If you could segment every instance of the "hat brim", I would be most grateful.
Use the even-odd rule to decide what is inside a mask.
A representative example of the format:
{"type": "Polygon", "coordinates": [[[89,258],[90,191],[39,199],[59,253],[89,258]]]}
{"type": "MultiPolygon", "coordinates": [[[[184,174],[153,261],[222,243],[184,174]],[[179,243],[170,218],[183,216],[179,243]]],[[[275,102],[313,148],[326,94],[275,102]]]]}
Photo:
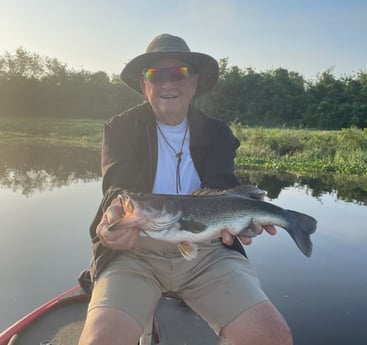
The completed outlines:
{"type": "Polygon", "coordinates": [[[140,82],[141,74],[144,68],[150,67],[155,61],[162,59],[176,59],[184,61],[194,68],[199,75],[198,83],[196,92],[196,96],[202,95],[210,91],[214,87],[218,80],[219,74],[219,67],[217,61],[209,55],[193,52],[184,52],[167,51],[163,52],[153,52],[145,53],[136,57],[126,64],[120,75],[122,81],[126,83],[130,88],[142,95],[142,91],[140,82]]]}

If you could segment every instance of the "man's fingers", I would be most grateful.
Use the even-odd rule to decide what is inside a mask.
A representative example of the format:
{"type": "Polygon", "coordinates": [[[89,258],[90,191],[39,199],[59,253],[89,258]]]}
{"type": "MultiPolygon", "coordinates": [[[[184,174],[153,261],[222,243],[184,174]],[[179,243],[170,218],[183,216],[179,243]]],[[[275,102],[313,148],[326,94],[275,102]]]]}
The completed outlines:
{"type": "Polygon", "coordinates": [[[234,241],[234,237],[233,236],[227,229],[223,229],[221,233],[222,240],[224,244],[228,245],[232,245],[234,241]]]}
{"type": "Polygon", "coordinates": [[[114,205],[113,206],[109,206],[104,214],[106,217],[109,223],[111,224],[119,220],[123,215],[124,214],[122,209],[120,206],[114,205]]]}
{"type": "Polygon", "coordinates": [[[255,233],[257,234],[255,235],[260,235],[263,231],[263,226],[260,224],[254,221],[253,221],[252,225],[253,225],[255,233]]]}
{"type": "Polygon", "coordinates": [[[239,238],[242,243],[242,244],[246,245],[250,245],[252,242],[252,238],[246,237],[242,237],[244,236],[240,237],[239,238]]]}
{"type": "MultiPolygon", "coordinates": [[[[271,235],[276,235],[277,231],[274,225],[261,225],[261,224],[254,221],[253,221],[252,225],[252,229],[254,236],[256,236],[262,234],[264,230],[271,235]]],[[[227,230],[223,230],[222,233],[222,238],[224,243],[230,246],[233,242],[233,236],[227,230]]],[[[252,242],[252,237],[240,236],[239,237],[240,241],[245,245],[250,245],[252,242]]]]}
{"type": "Polygon", "coordinates": [[[264,228],[270,235],[276,235],[277,231],[274,225],[265,225],[264,228]]]}
{"type": "Polygon", "coordinates": [[[139,228],[120,228],[113,231],[108,231],[108,226],[104,226],[99,232],[99,237],[103,245],[112,249],[119,250],[128,250],[133,248],[139,238],[139,228]]]}

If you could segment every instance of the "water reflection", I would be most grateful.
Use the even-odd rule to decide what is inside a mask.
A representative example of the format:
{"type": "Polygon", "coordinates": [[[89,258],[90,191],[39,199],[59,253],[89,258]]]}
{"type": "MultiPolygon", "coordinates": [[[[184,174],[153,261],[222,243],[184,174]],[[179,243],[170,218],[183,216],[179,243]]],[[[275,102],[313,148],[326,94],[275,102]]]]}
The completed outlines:
{"type": "Polygon", "coordinates": [[[89,149],[81,147],[46,145],[2,144],[0,147],[0,185],[28,196],[36,192],[42,192],[65,186],[78,181],[89,182],[98,179],[100,175],[100,154],[98,150],[89,149]]]}
{"type": "MultiPolygon", "coordinates": [[[[258,273],[265,291],[289,322],[297,345],[323,345],[366,344],[367,277],[365,273],[367,233],[365,229],[366,209],[366,181],[347,177],[324,176],[308,177],[285,174],[265,175],[259,172],[239,171],[242,182],[256,184],[268,191],[268,196],[279,206],[302,211],[315,217],[318,221],[318,229],[312,237],[314,251],[311,259],[302,256],[285,231],[278,231],[276,238],[265,234],[254,241],[246,250],[258,273]]],[[[0,150],[0,184],[3,189],[0,193],[0,212],[2,239],[0,246],[2,257],[0,268],[0,309],[8,311],[0,314],[0,331],[45,301],[76,284],[76,277],[80,271],[88,266],[91,253],[88,229],[101,198],[99,151],[65,146],[1,145],[0,150]]]]}
{"type": "Polygon", "coordinates": [[[335,193],[337,198],[337,199],[360,204],[367,205],[367,179],[359,176],[339,175],[332,175],[332,174],[312,176],[310,175],[306,176],[281,173],[265,174],[258,171],[249,171],[243,170],[238,172],[242,182],[257,185],[266,191],[269,198],[273,199],[277,198],[282,190],[287,187],[296,186],[305,186],[310,195],[316,198],[320,198],[324,193],[335,193]]]}
{"type": "MultiPolygon", "coordinates": [[[[27,145],[21,144],[12,145],[2,144],[0,148],[0,185],[15,191],[19,191],[25,195],[30,195],[35,192],[42,192],[70,184],[79,181],[88,182],[96,180],[100,177],[100,154],[99,150],[80,147],[64,146],[27,145]]],[[[251,171],[241,170],[237,172],[243,183],[255,184],[267,191],[269,198],[274,199],[278,197],[283,188],[294,186],[306,186],[311,196],[318,198],[327,193],[335,193],[338,199],[367,205],[367,178],[355,176],[340,175],[305,176],[281,173],[265,174],[259,171],[251,171]]]]}

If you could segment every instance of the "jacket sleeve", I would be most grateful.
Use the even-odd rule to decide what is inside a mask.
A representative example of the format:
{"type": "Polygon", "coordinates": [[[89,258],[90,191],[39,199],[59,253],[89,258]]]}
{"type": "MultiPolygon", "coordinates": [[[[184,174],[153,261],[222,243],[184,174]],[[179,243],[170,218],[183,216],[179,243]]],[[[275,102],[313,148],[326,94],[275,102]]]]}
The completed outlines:
{"type": "Polygon", "coordinates": [[[102,182],[103,197],[90,227],[90,234],[93,240],[96,234],[96,228],[101,219],[103,214],[106,210],[114,198],[124,189],[133,189],[130,184],[134,181],[131,177],[133,174],[132,172],[138,168],[135,167],[138,155],[134,147],[134,143],[131,137],[131,130],[129,124],[118,115],[106,123],[104,127],[102,147],[101,158],[102,182]]]}
{"type": "Polygon", "coordinates": [[[235,138],[229,127],[223,121],[217,121],[212,131],[209,132],[209,139],[210,145],[208,146],[208,150],[204,158],[203,174],[202,181],[202,187],[220,189],[227,189],[239,185],[239,181],[234,172],[234,161],[236,150],[240,144],[237,138],[235,138]]]}
{"type": "Polygon", "coordinates": [[[115,116],[110,122],[106,123],[104,128],[101,158],[102,183],[103,195],[111,188],[129,188],[129,183],[132,179],[131,176],[132,172],[137,170],[137,157],[139,153],[136,146],[131,125],[127,120],[120,116],[115,116]]]}
{"type": "Polygon", "coordinates": [[[85,290],[91,292],[91,284],[87,277],[93,280],[111,259],[119,253],[105,247],[101,244],[100,240],[96,234],[97,227],[105,211],[111,203],[124,188],[129,189],[129,184],[131,180],[128,177],[134,169],[134,162],[133,158],[134,148],[134,143],[131,139],[131,129],[124,119],[118,116],[105,124],[103,136],[101,164],[103,182],[102,180],[103,197],[89,229],[92,242],[92,248],[94,255],[89,272],[85,272],[80,276],[79,281],[85,290]]]}

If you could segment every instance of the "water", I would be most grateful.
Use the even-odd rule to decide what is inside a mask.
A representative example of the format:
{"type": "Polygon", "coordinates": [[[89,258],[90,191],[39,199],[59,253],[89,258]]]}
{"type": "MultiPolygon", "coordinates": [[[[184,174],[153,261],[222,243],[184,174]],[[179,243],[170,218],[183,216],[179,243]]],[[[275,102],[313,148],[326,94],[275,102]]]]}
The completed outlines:
{"type": "MultiPolygon", "coordinates": [[[[270,201],[280,206],[297,210],[310,214],[318,220],[318,231],[313,235],[314,251],[311,258],[304,257],[284,230],[280,229],[276,237],[265,234],[254,240],[252,245],[246,249],[261,279],[263,288],[288,321],[295,337],[295,345],[313,344],[354,345],[367,344],[367,269],[366,190],[355,184],[347,186],[329,176],[304,179],[289,176],[266,176],[251,172],[242,172],[244,182],[258,183],[260,187],[269,191],[270,201]]],[[[1,255],[0,276],[0,330],[4,329],[24,315],[54,296],[77,284],[76,278],[80,271],[88,266],[91,253],[89,243],[88,228],[101,198],[101,189],[99,175],[99,152],[65,147],[35,147],[22,145],[0,148],[0,212],[2,240],[0,244],[1,255]]]]}

